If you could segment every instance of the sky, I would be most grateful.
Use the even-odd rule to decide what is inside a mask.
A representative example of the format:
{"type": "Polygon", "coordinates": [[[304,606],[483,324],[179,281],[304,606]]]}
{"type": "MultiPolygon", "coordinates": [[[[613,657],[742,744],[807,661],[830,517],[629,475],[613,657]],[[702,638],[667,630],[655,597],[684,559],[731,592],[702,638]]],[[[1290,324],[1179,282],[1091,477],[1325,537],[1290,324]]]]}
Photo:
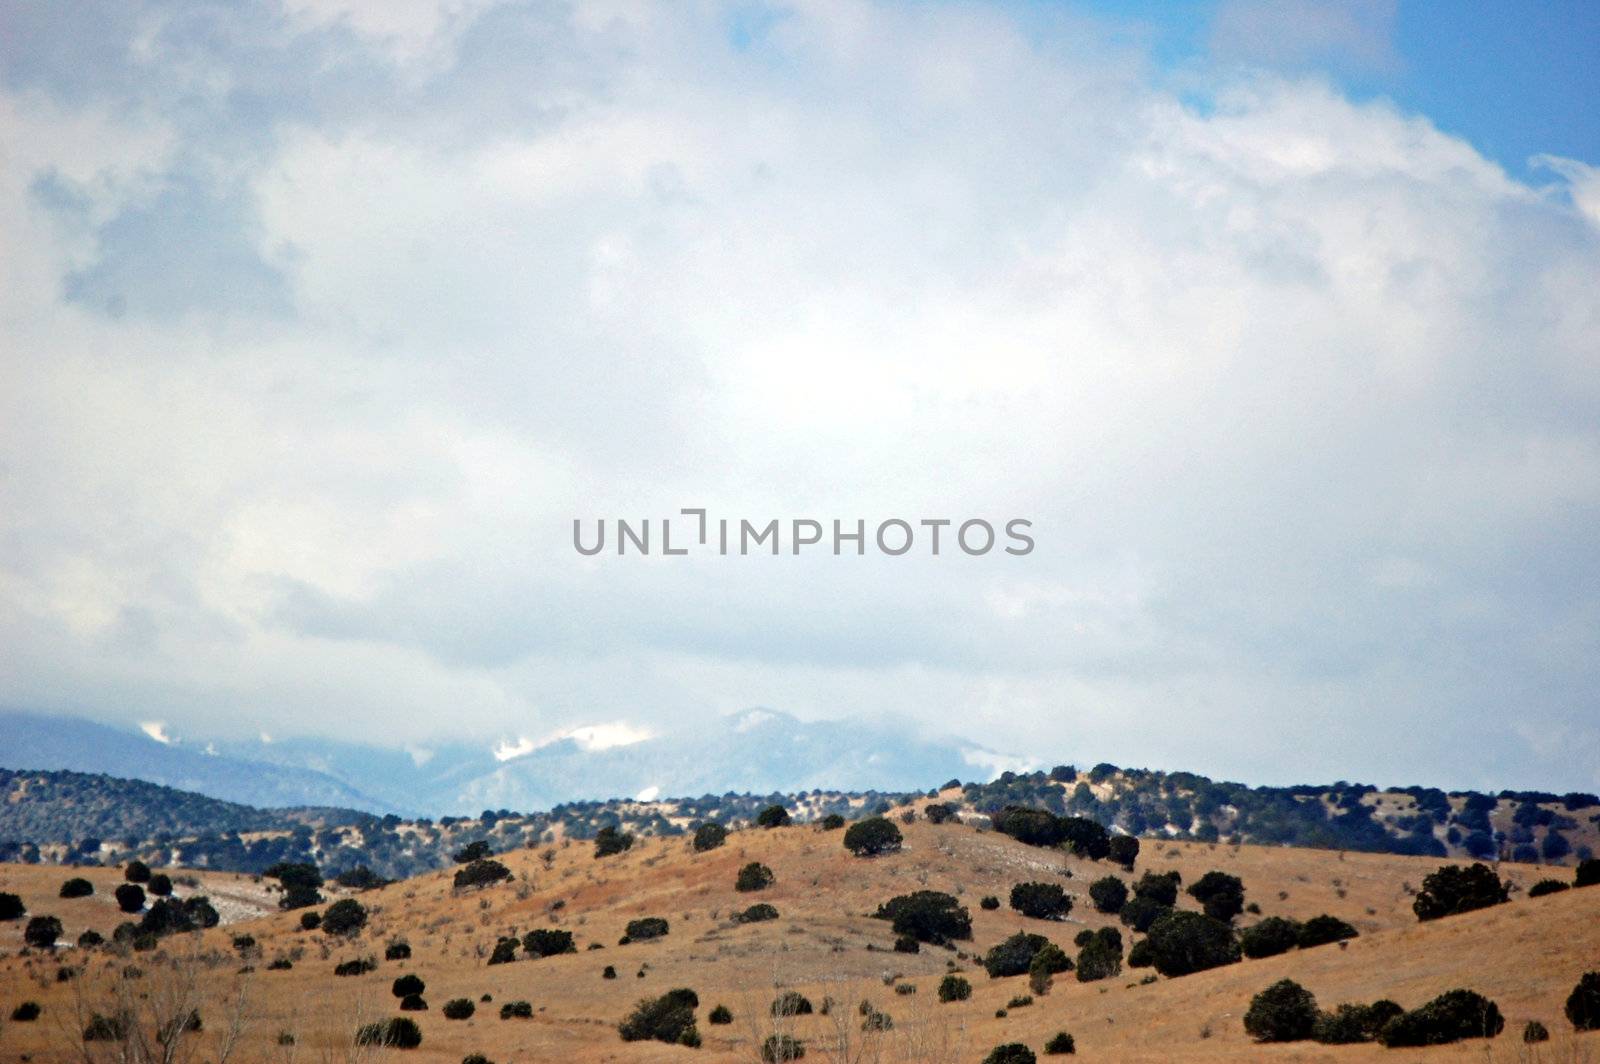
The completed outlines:
{"type": "Polygon", "coordinates": [[[1111,761],[1268,783],[1339,779],[1455,786],[1600,790],[1600,224],[1599,7],[1577,3],[793,3],[533,4],[479,0],[50,4],[0,0],[0,704],[219,737],[306,735],[398,745],[458,739],[498,746],[587,727],[658,733],[762,705],[809,718],[880,717],[1050,763],[1111,761]],[[573,519],[670,517],[686,506],[737,519],[1029,518],[1037,547],[1026,555],[584,557],[571,548],[573,519]]]}

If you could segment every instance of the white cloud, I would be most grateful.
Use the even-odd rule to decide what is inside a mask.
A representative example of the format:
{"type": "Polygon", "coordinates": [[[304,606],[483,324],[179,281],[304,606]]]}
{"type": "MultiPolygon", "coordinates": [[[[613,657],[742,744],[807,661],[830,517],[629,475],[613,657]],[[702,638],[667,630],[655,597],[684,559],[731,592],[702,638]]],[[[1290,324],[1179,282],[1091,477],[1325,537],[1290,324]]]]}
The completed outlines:
{"type": "Polygon", "coordinates": [[[172,745],[176,740],[167,733],[166,723],[158,721],[147,721],[139,723],[140,729],[151,739],[164,745],[172,745]]]}

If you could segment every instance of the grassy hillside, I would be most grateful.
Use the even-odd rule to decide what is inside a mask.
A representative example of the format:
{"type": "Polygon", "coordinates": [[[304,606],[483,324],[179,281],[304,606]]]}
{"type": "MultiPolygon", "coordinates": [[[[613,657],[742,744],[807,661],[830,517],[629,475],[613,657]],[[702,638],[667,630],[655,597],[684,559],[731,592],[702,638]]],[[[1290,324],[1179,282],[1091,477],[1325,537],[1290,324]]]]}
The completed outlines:
{"type": "MultiPolygon", "coordinates": [[[[1526,889],[1546,875],[1571,879],[1571,870],[1502,864],[1513,891],[1509,904],[1420,924],[1411,910],[1414,893],[1440,862],[1432,858],[1184,841],[1146,842],[1131,875],[1105,863],[1029,846],[959,821],[933,825],[921,817],[905,826],[902,851],[868,860],[845,852],[840,833],[809,825],[734,831],[724,846],[699,854],[684,837],[642,838],[626,853],[597,860],[592,844],[570,840],[501,855],[511,878],[483,889],[455,890],[450,872],[431,873],[357,896],[371,916],[359,935],[346,939],[301,929],[299,912],[242,918],[195,937],[203,956],[205,1030],[188,1038],[215,1054],[236,986],[249,986],[242,1059],[361,1059],[348,1045],[359,1022],[414,1017],[424,1038],[420,1048],[382,1058],[456,1063],[475,1052],[492,1061],[753,1061],[756,1046],[779,1026],[809,1044],[808,1060],[828,1060],[827,1043],[846,1030],[865,1060],[979,1061],[996,1044],[1018,1040],[1037,1049],[1059,1029],[1074,1035],[1079,1058],[1106,1060],[1588,1060],[1600,1054],[1600,1034],[1572,1035],[1561,1005],[1582,971],[1600,966],[1600,888],[1529,898],[1526,889]],[[1066,972],[1028,1006],[1008,1006],[1029,991],[1027,976],[990,979],[976,958],[1019,929],[1046,936],[1072,955],[1077,931],[1121,925],[1089,904],[1087,884],[1112,872],[1126,879],[1171,869],[1188,885],[1212,869],[1236,875],[1262,912],[1239,917],[1244,928],[1265,917],[1333,914],[1358,928],[1357,939],[1170,979],[1125,966],[1116,977],[1083,984],[1066,972]],[[1254,1045],[1241,1024],[1252,995],[1281,978],[1295,978],[1325,1006],[1388,997],[1409,1008],[1461,985],[1493,997],[1507,1019],[1500,1038],[1426,1050],[1385,1050],[1373,1045],[1254,1045]],[[924,945],[917,954],[894,953],[892,929],[869,915],[888,897],[924,889],[950,892],[971,910],[974,937],[950,950],[924,945]],[[620,1040],[616,1026],[641,999],[676,987],[695,989],[701,1049],[620,1040]],[[1060,884],[1076,901],[1066,921],[1044,921],[977,903],[1029,879],[1060,884]],[[497,940],[541,928],[570,931],[576,953],[490,964],[497,940]],[[798,989],[816,1005],[834,998],[830,1012],[775,1022],[767,1008],[779,989],[798,989]],[[399,1013],[389,986],[407,972],[425,980],[428,1011],[399,1013]],[[769,866],[776,882],[756,894],[735,891],[737,872],[752,860],[769,866]],[[631,920],[662,916],[671,928],[662,938],[619,945],[631,920]],[[970,1000],[940,1005],[937,986],[949,970],[972,981],[970,1000]],[[1536,1056],[1526,1055],[1519,1032],[1535,1018],[1555,1034],[1536,1056]],[[870,1038],[861,1031],[861,1001],[893,1018],[893,1030],[870,1038]],[[773,905],[776,920],[742,924],[731,917],[757,901],[773,905]],[[337,963],[369,956],[377,967],[366,975],[336,976],[337,963]],[[443,1004],[459,997],[476,1003],[471,1019],[446,1019],[443,1004]],[[528,1001],[530,1018],[501,1020],[499,1008],[513,1001],[528,1001]],[[707,1017],[717,1003],[730,1008],[734,1023],[712,1026],[707,1017]],[[388,945],[404,940],[410,957],[386,960],[388,945]],[[235,935],[255,940],[240,953],[235,935]]],[[[39,1023],[7,1025],[0,1046],[38,1061],[79,1059],[47,1017],[76,1019],[74,995],[105,1001],[129,960],[103,951],[68,950],[0,959],[0,1006],[35,999],[45,1008],[39,1023]],[[63,964],[88,970],[67,984],[55,980],[63,964]]],[[[70,936],[100,898],[50,899],[48,878],[63,870],[12,866],[0,870],[0,891],[26,881],[39,905],[61,917],[70,936]]],[[[148,981],[165,971],[152,954],[134,955],[148,981]]],[[[177,958],[190,949],[181,938],[165,940],[164,953],[177,958]]],[[[18,930],[0,929],[0,949],[15,950],[18,930]]]]}

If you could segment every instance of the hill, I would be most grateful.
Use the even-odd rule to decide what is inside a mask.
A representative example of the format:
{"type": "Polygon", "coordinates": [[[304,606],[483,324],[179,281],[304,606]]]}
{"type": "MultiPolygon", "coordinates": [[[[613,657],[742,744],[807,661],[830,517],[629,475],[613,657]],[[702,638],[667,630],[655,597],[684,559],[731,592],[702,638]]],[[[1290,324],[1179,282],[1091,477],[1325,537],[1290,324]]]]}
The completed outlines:
{"type": "MultiPolygon", "coordinates": [[[[1530,899],[1527,888],[1556,869],[1501,865],[1512,888],[1510,903],[1420,924],[1411,910],[1415,891],[1440,862],[1433,858],[1185,841],[1147,842],[1131,872],[1064,852],[1027,846],[971,822],[930,823],[921,815],[905,825],[902,851],[869,860],[846,853],[839,833],[811,825],[735,831],[721,848],[697,853],[687,838],[645,838],[620,855],[597,859],[592,845],[569,840],[503,854],[510,878],[480,889],[456,890],[449,872],[430,873],[355,896],[369,915],[364,929],[350,939],[302,929],[299,912],[247,916],[195,937],[207,977],[192,999],[206,1021],[194,1044],[213,1054],[225,1036],[235,987],[247,984],[247,1018],[238,1060],[274,1060],[290,1044],[306,1059],[350,1059],[350,1038],[360,1023],[404,1016],[418,1022],[423,1045],[395,1059],[455,1063],[476,1052],[489,1061],[752,1061],[756,1045],[780,1028],[808,1044],[808,1059],[830,1060],[827,1043],[847,1031],[861,1059],[977,1063],[997,1043],[1018,1041],[1037,1049],[1059,1029],[1072,1033],[1080,1058],[1118,1061],[1590,1059],[1600,1050],[1600,1034],[1574,1035],[1561,1013],[1565,995],[1600,955],[1600,889],[1578,889],[1530,899]],[[1028,1005],[1028,976],[990,978],[978,958],[1018,930],[1045,936],[1072,956],[1077,932],[1114,926],[1130,943],[1139,937],[1089,903],[1087,884],[1110,873],[1127,880],[1170,869],[1188,886],[1212,869],[1237,876],[1261,911],[1238,922],[1331,914],[1354,925],[1359,938],[1172,978],[1134,969],[1091,983],[1064,972],[1028,1005]],[[1495,1040],[1398,1053],[1370,1045],[1254,1045],[1240,1022],[1253,994],[1285,977],[1305,985],[1323,1006],[1388,998],[1410,1008],[1457,986],[1492,997],[1506,1017],[1505,1033],[1495,1040]],[[947,891],[971,911],[972,940],[896,953],[892,928],[870,914],[889,897],[917,890],[947,891]],[[700,1050],[620,1040],[616,1026],[640,1001],[676,987],[695,989],[700,1050]],[[1039,920],[977,904],[1029,879],[1058,884],[1076,901],[1065,921],[1039,920]],[[497,943],[539,928],[571,933],[574,953],[491,964],[497,943]],[[399,1012],[389,986],[404,973],[424,980],[427,1011],[399,1012]],[[811,1015],[773,1019],[768,1003],[792,988],[817,1006],[811,1015]],[[734,890],[738,871],[752,860],[770,867],[775,882],[754,894],[734,890]],[[1541,1058],[1528,1055],[1518,1037],[1528,1020],[1540,1020],[1556,1035],[1541,1058]],[[941,1005],[937,987],[953,971],[971,982],[971,999],[941,1005]],[[665,936],[623,944],[631,920],[665,918],[665,936]],[[862,1031],[862,1003],[892,1018],[892,1029],[874,1035],[862,1031]],[[742,923],[733,917],[758,900],[776,909],[776,919],[742,923]],[[334,975],[337,964],[370,956],[376,967],[363,975],[334,975]],[[456,998],[474,1003],[471,1019],[448,1019],[443,1006],[456,998]],[[530,1017],[500,1019],[502,1005],[528,1001],[530,1017]],[[732,1011],[733,1023],[717,1027],[707,1017],[718,1003],[732,1011]],[[410,956],[387,956],[403,940],[410,956]]],[[[93,950],[0,958],[0,1003],[38,1000],[42,1022],[8,1026],[4,1046],[38,1061],[77,1059],[72,1020],[79,994],[90,1010],[109,1008],[129,961],[93,950]],[[64,983],[54,973],[62,965],[86,970],[64,983]],[[66,1015],[68,1038],[44,1021],[66,1015]]],[[[61,917],[70,940],[99,898],[53,899],[48,868],[0,868],[0,891],[26,880],[34,903],[61,917]]],[[[144,988],[166,985],[159,956],[134,954],[144,988]]],[[[179,937],[164,947],[168,957],[185,957],[190,947],[179,937]]],[[[0,949],[15,950],[17,931],[0,928],[0,949]]],[[[1198,908],[1180,893],[1179,908],[1198,908]]]]}

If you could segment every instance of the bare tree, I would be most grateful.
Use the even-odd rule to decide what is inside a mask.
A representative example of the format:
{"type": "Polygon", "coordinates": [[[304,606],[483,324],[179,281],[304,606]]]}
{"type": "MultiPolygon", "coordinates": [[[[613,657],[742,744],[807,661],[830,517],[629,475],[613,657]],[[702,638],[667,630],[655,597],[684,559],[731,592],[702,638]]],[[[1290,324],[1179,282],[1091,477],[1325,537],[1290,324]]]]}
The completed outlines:
{"type": "Polygon", "coordinates": [[[232,960],[216,953],[200,953],[196,947],[180,955],[156,954],[142,965],[129,964],[95,975],[84,973],[73,980],[72,1007],[57,1024],[65,1048],[84,1064],[183,1064],[203,1057],[214,1064],[226,1064],[234,1056],[249,1025],[248,981],[240,977],[226,983],[217,979],[214,969],[232,960]],[[203,1030],[203,1010],[219,1001],[224,1007],[209,1038],[203,1030]],[[210,1050],[202,1055],[202,1046],[209,1041],[210,1050]]]}

